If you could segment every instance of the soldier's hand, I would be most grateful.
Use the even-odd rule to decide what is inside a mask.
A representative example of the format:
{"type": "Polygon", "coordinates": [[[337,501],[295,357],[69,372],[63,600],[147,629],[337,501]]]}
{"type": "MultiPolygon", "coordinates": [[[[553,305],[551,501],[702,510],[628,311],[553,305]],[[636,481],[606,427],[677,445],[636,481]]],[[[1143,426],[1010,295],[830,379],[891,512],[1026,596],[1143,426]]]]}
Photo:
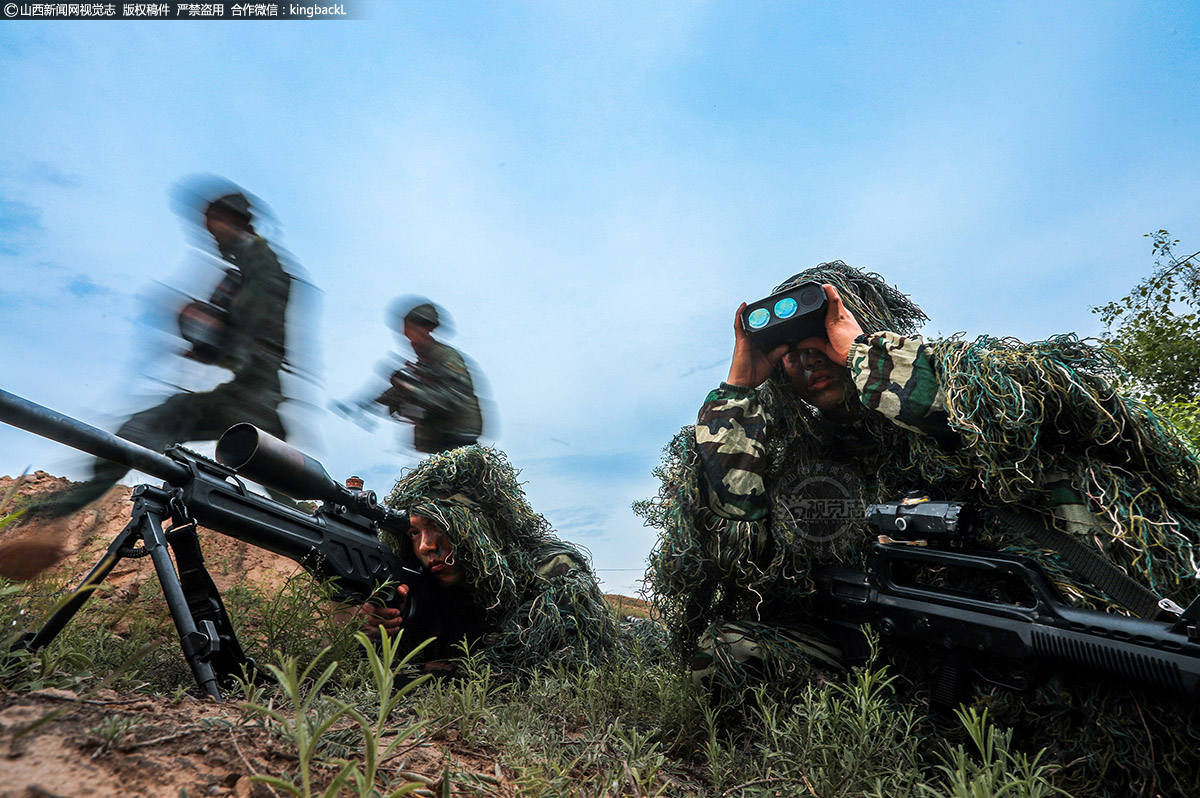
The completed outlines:
{"type": "Polygon", "coordinates": [[[825,354],[832,364],[843,366],[847,363],[850,348],[856,338],[864,332],[855,317],[845,306],[836,288],[830,284],[823,284],[828,302],[825,323],[827,338],[814,337],[805,339],[797,344],[797,348],[815,349],[825,354]]]}
{"type": "Polygon", "coordinates": [[[762,384],[769,376],[773,368],[786,353],[789,348],[787,344],[781,344],[769,353],[764,353],[759,349],[741,323],[741,315],[746,306],[744,301],[737,310],[734,321],[735,341],[735,348],[729,374],[726,382],[731,385],[754,388],[762,384]]]}
{"type": "Polygon", "coordinates": [[[381,629],[387,631],[390,636],[395,636],[403,625],[404,611],[403,607],[407,604],[408,585],[400,585],[396,590],[401,599],[402,608],[384,607],[367,602],[358,608],[357,615],[362,625],[362,629],[367,636],[372,639],[379,639],[381,635],[381,629]]]}

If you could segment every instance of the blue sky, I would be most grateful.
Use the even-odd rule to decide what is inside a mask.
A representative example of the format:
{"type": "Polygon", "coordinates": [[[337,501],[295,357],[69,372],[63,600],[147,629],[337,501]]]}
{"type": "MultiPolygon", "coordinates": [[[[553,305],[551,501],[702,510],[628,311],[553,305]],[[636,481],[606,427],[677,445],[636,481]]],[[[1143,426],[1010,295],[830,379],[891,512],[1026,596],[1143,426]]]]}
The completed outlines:
{"type": "MultiPolygon", "coordinates": [[[[352,22],[0,22],[0,329],[1,387],[108,429],[152,400],[157,380],[196,386],[221,379],[169,356],[174,342],[152,326],[168,288],[203,294],[218,270],[171,207],[170,189],[191,174],[216,174],[237,182],[271,206],[267,235],[287,249],[313,287],[303,333],[322,378],[289,412],[297,441],[338,477],[359,472],[380,492],[416,460],[407,429],[385,423],[369,434],[323,409],[329,399],[357,395],[398,343],[385,325],[385,307],[400,294],[428,295],[451,312],[457,330],[451,339],[485,374],[496,416],[490,437],[522,471],[531,499],[564,536],[589,547],[609,589],[633,593],[654,538],[628,506],[654,493],[659,450],[727,372],[733,310],[802,268],[836,258],[882,273],[927,310],[929,334],[1008,335],[1030,340],[1062,332],[1099,333],[1091,307],[1122,295],[1152,266],[1146,233],[1164,227],[1197,249],[1200,12],[1190,3],[501,3],[378,1],[352,22]]],[[[0,429],[0,474],[38,468],[79,478],[83,464],[62,447],[6,426],[0,429]]]]}

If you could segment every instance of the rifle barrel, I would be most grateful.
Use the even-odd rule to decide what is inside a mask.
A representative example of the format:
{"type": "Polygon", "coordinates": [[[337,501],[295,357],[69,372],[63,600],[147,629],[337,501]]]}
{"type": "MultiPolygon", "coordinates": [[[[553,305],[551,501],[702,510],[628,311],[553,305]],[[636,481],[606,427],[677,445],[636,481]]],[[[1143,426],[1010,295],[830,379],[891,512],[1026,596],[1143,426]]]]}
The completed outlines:
{"type": "Polygon", "coordinates": [[[161,454],[6,391],[0,389],[0,421],[96,456],[155,476],[177,485],[190,478],[191,472],[186,466],[161,454]]]}

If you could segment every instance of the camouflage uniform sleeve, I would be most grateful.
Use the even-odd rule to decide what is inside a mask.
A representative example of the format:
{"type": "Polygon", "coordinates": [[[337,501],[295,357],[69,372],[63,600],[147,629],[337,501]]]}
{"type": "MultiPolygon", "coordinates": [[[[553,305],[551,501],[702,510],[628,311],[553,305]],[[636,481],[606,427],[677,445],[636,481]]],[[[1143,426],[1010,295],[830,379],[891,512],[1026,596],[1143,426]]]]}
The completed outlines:
{"type": "Polygon", "coordinates": [[[767,465],[766,440],[771,420],[754,390],[722,383],[720,387],[710,393],[700,411],[695,431],[703,495],[709,508],[722,517],[737,520],[758,520],[768,515],[769,503],[765,481],[767,465]]]}
{"type": "Polygon", "coordinates": [[[945,394],[932,360],[929,347],[920,336],[906,336],[884,331],[862,336],[851,346],[847,363],[863,404],[869,409],[880,413],[901,427],[932,436],[947,445],[957,442],[957,435],[949,428],[945,394]]]}

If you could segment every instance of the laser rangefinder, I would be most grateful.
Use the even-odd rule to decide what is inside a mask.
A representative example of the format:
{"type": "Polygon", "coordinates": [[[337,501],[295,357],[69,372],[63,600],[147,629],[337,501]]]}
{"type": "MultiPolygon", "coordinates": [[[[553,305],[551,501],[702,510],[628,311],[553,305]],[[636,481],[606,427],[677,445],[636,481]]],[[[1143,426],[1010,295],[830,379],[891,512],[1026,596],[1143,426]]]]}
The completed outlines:
{"type": "Polygon", "coordinates": [[[809,281],[748,304],[741,314],[742,325],[756,345],[765,353],[784,343],[794,344],[808,337],[826,337],[825,322],[827,299],[821,283],[809,281]]]}

